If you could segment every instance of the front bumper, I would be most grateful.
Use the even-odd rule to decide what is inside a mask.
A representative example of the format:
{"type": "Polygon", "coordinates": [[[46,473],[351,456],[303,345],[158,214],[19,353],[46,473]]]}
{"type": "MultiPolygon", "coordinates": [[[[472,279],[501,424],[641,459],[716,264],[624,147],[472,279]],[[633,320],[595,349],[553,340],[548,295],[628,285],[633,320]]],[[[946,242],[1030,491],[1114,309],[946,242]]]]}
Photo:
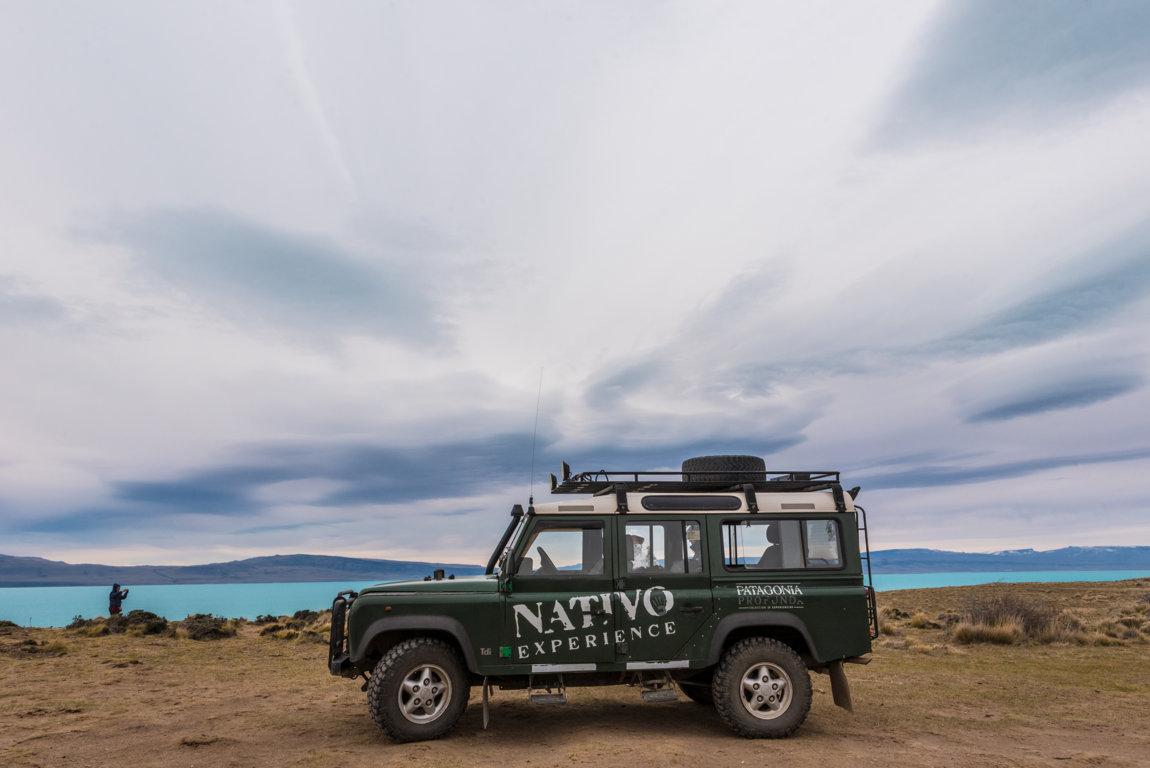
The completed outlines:
{"type": "Polygon", "coordinates": [[[328,665],[329,671],[332,675],[344,677],[356,677],[359,673],[352,663],[350,657],[347,634],[348,609],[353,601],[358,597],[358,593],[348,590],[338,594],[332,604],[332,616],[329,643],[328,665]]]}

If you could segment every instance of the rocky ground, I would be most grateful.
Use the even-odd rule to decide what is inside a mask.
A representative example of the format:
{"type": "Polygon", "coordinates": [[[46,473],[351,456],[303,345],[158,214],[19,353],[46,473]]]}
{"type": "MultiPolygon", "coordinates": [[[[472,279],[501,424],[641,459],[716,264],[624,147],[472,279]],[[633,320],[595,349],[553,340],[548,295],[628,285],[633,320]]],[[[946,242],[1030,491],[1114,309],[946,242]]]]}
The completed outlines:
{"type": "Polygon", "coordinates": [[[477,696],[452,735],[434,743],[392,744],[374,728],[357,684],[328,676],[324,667],[325,646],[316,641],[323,616],[255,623],[232,623],[196,642],[184,627],[153,627],[144,619],[106,634],[98,623],[62,630],[0,629],[0,766],[218,766],[551,765],[562,763],[616,767],[656,765],[927,766],[1150,766],[1150,580],[1101,584],[1018,585],[895,592],[879,595],[885,632],[868,667],[849,667],[857,711],[850,714],[832,706],[827,678],[815,675],[815,699],[809,720],[796,737],[781,741],[749,741],[733,737],[710,709],[690,702],[642,704],[637,691],[627,687],[572,689],[568,706],[529,706],[522,692],[496,692],[490,729],[483,731],[477,696]],[[1040,641],[1006,633],[1003,645],[955,640],[970,602],[1005,591],[1042,603],[1059,615],[1060,634],[1040,641]]]}

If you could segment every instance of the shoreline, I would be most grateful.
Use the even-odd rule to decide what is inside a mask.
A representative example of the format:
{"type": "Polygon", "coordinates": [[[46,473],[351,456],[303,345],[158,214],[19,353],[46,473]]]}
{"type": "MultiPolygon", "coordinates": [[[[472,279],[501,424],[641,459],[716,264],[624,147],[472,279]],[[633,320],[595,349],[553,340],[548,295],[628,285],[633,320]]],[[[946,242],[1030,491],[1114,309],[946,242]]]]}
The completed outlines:
{"type": "MultiPolygon", "coordinates": [[[[300,610],[326,611],[337,592],[349,588],[359,589],[378,582],[291,582],[170,585],[126,585],[132,590],[124,606],[125,611],[146,610],[175,622],[195,614],[207,614],[251,621],[261,615],[289,616],[300,610]]],[[[94,586],[0,587],[0,618],[29,628],[59,628],[67,626],[75,617],[92,618],[107,615],[106,587],[94,586]]],[[[1101,584],[1150,577],[1150,571],[1114,571],[1005,572],[948,572],[917,574],[875,574],[874,582],[879,595],[915,590],[929,590],[992,584],[1101,584]],[[941,579],[944,583],[922,584],[932,578],[941,579]],[[1085,574],[1096,574],[1102,578],[1080,578],[1085,574]],[[1035,575],[1047,578],[1024,579],[1035,575]],[[898,584],[909,579],[910,584],[898,584]]]]}

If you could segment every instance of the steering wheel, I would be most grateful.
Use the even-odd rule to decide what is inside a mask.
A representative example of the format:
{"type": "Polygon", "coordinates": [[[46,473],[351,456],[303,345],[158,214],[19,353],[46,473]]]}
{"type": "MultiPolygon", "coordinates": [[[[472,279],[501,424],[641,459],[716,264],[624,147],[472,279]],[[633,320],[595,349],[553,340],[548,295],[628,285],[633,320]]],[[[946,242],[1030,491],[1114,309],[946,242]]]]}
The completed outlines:
{"type": "Polygon", "coordinates": [[[536,548],[540,558],[540,567],[537,573],[549,575],[558,573],[558,569],[551,558],[541,546],[536,548]]]}

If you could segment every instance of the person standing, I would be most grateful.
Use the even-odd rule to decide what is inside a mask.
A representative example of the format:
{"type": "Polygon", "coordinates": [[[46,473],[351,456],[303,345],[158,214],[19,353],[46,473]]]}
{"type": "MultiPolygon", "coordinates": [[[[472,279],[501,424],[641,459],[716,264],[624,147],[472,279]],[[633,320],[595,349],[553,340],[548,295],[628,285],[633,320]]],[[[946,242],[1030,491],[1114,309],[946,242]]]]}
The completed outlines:
{"type": "Polygon", "coordinates": [[[110,615],[117,615],[121,613],[122,607],[122,601],[128,597],[129,589],[120,590],[120,584],[113,584],[112,590],[109,595],[109,611],[110,615]]]}

